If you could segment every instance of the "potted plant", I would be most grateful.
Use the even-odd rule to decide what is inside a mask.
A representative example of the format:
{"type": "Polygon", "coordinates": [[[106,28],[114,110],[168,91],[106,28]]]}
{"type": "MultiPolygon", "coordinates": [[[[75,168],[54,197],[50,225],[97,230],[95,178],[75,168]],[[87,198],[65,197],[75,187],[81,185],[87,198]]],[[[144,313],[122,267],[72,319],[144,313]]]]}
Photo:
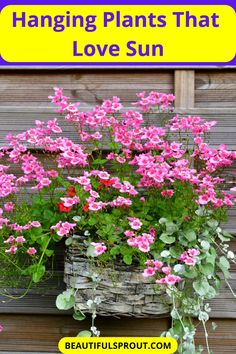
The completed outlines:
{"type": "Polygon", "coordinates": [[[86,112],[79,111],[79,103],[71,103],[68,97],[64,96],[62,89],[56,88],[55,95],[50,98],[66,122],[73,125],[79,142],[73,142],[64,135],[56,119],[45,122],[35,121],[37,126],[15,136],[8,134],[7,145],[1,149],[1,160],[0,195],[3,201],[0,223],[1,231],[1,258],[4,264],[20,277],[29,281],[28,288],[45,276],[47,259],[53,255],[53,244],[66,237],[67,252],[65,268],[65,279],[68,287],[66,291],[59,295],[56,302],[60,309],[75,308],[74,318],[80,320],[85,317],[84,313],[89,312],[93,315],[90,331],[83,331],[79,336],[100,335],[95,322],[96,314],[109,315],[159,316],[169,311],[172,318],[172,327],[162,336],[172,336],[179,340],[179,353],[200,353],[202,348],[195,348],[194,339],[196,328],[192,319],[197,318],[205,329],[207,350],[210,354],[206,324],[210,309],[207,301],[217,296],[221,283],[220,272],[228,284],[230,261],[234,261],[234,253],[227,248],[231,235],[221,228],[220,223],[226,219],[226,210],[235,203],[234,191],[228,192],[221,174],[223,168],[232,164],[236,156],[235,152],[227,150],[226,145],[220,145],[218,149],[211,148],[205,140],[210,130],[217,122],[208,122],[198,116],[186,117],[173,116],[160,127],[146,124],[145,113],[151,111],[154,117],[157,111],[164,113],[172,112],[173,95],[151,92],[147,95],[140,93],[134,109],[125,110],[117,96],[86,112]],[[55,164],[50,168],[40,158],[42,152],[55,164]],[[20,172],[17,176],[11,172],[11,165],[20,166],[20,172]]]}

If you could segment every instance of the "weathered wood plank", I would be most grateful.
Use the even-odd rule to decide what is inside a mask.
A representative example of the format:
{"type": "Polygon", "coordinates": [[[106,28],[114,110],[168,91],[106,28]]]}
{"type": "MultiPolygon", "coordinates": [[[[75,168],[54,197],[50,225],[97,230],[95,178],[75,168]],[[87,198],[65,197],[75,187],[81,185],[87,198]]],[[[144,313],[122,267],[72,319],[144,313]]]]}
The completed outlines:
{"type": "Polygon", "coordinates": [[[175,97],[176,95],[175,105],[176,109],[181,108],[186,108],[186,109],[194,107],[194,74],[195,76],[194,70],[176,70],[175,73],[175,97]]]}
{"type": "MultiPolygon", "coordinates": [[[[75,321],[69,316],[45,316],[5,315],[1,317],[1,321],[5,327],[5,331],[1,333],[0,354],[22,354],[26,352],[38,353],[42,352],[59,353],[57,346],[60,339],[66,336],[74,336],[82,329],[89,328],[90,324],[89,320],[81,322],[75,321]]],[[[162,332],[168,329],[170,323],[170,319],[147,320],[141,319],[137,320],[129,319],[122,319],[106,318],[106,320],[98,318],[96,323],[101,332],[101,336],[112,337],[116,336],[123,337],[129,336],[134,337],[144,336],[151,337],[157,337],[162,332]]],[[[236,353],[236,340],[235,336],[236,326],[236,321],[232,320],[214,319],[218,329],[212,330],[210,320],[207,325],[207,329],[209,333],[209,343],[211,348],[215,354],[232,353],[236,353]]],[[[196,344],[205,346],[205,341],[204,330],[199,324],[196,339],[196,344]]]]}
{"type": "Polygon", "coordinates": [[[4,105],[21,104],[25,105],[29,104],[34,105],[42,104],[47,105],[48,99],[47,97],[53,93],[53,86],[63,87],[65,95],[70,96],[73,102],[79,100],[87,103],[96,104],[101,103],[104,98],[115,96],[120,96],[124,102],[131,102],[136,100],[135,92],[140,91],[148,91],[155,90],[163,92],[173,92],[173,71],[166,71],[162,72],[157,70],[147,71],[140,71],[134,70],[130,72],[124,70],[114,71],[109,70],[93,71],[83,71],[57,73],[53,72],[49,74],[44,72],[19,73],[18,75],[14,73],[0,74],[0,104],[4,105]]]}
{"type": "MultiPolygon", "coordinates": [[[[58,342],[62,337],[69,336],[74,336],[81,330],[90,327],[90,319],[81,322],[73,320],[70,316],[51,316],[3,315],[1,318],[1,322],[5,328],[5,331],[1,333],[0,350],[9,351],[31,351],[36,350],[41,351],[56,352],[58,342]],[[33,327],[35,331],[31,331],[33,327]]],[[[169,325],[169,319],[160,319],[156,321],[144,319],[137,320],[128,318],[122,319],[112,318],[106,317],[106,319],[102,318],[98,318],[96,321],[98,327],[101,331],[102,336],[121,336],[119,337],[128,336],[157,336],[163,331],[167,329],[169,325]]]]}
{"type": "Polygon", "coordinates": [[[210,71],[199,71],[196,73],[195,88],[195,97],[196,107],[213,107],[211,108],[220,107],[236,107],[236,71],[210,71]]]}

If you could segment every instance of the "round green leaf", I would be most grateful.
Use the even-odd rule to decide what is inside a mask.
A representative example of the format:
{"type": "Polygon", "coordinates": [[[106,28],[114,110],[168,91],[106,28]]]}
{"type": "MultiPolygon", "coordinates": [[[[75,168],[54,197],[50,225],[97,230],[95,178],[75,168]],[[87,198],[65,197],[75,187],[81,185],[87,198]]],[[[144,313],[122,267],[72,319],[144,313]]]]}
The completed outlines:
{"type": "Polygon", "coordinates": [[[85,319],[86,317],[81,311],[77,311],[73,314],[73,318],[76,320],[81,321],[85,319]]]}
{"type": "Polygon", "coordinates": [[[77,334],[77,337],[91,337],[92,335],[92,333],[90,331],[86,330],[82,331],[77,334]]]}

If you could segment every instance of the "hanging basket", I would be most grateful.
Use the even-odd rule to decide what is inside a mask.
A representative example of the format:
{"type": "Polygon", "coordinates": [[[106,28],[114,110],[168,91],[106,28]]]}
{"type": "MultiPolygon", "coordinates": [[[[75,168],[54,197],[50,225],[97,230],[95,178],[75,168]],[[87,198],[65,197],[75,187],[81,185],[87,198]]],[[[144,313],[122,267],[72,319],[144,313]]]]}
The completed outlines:
{"type": "Polygon", "coordinates": [[[140,318],[149,318],[166,317],[169,312],[169,306],[170,300],[163,290],[156,291],[155,283],[149,278],[143,277],[141,269],[137,269],[137,267],[117,264],[113,265],[108,268],[103,268],[97,263],[92,263],[81,255],[81,238],[77,236],[73,236],[73,244],[68,247],[66,254],[64,280],[68,288],[74,288],[76,291],[76,308],[86,313],[90,311],[87,305],[87,300],[94,297],[94,285],[92,278],[92,274],[96,273],[99,277],[99,281],[95,291],[95,295],[101,299],[101,303],[97,307],[97,314],[103,316],[130,316],[140,318]]]}

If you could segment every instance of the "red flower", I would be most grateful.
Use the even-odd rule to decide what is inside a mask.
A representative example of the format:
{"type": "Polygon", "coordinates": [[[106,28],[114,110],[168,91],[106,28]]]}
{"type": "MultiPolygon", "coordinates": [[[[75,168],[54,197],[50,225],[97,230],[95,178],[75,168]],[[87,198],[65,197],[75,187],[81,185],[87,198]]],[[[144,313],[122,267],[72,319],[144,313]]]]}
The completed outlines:
{"type": "Polygon", "coordinates": [[[61,201],[60,203],[56,203],[56,205],[59,209],[60,212],[70,212],[72,210],[72,206],[68,207],[66,207],[61,201]]]}
{"type": "Polygon", "coordinates": [[[74,197],[76,194],[75,187],[74,186],[70,186],[67,190],[66,196],[70,197],[74,197]]]}
{"type": "Polygon", "coordinates": [[[100,180],[100,183],[98,187],[99,191],[103,186],[110,186],[116,181],[114,180],[116,179],[112,178],[109,180],[100,180]]]}
{"type": "Polygon", "coordinates": [[[83,209],[86,213],[89,209],[89,204],[87,204],[83,206],[83,209]]]}

